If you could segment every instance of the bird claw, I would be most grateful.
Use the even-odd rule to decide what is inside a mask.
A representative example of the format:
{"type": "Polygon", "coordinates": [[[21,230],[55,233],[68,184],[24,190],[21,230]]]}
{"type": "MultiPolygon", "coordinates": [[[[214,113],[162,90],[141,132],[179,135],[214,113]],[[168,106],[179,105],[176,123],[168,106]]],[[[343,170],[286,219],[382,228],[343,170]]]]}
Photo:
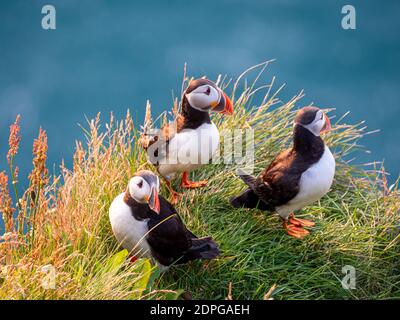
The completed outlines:
{"type": "Polygon", "coordinates": [[[190,189],[202,187],[206,186],[208,182],[207,180],[203,180],[201,181],[194,182],[192,181],[188,181],[182,182],[181,187],[185,188],[190,189]]]}
{"type": "Polygon", "coordinates": [[[195,182],[189,180],[189,175],[187,171],[184,171],[182,175],[181,187],[189,189],[202,187],[206,185],[208,181],[206,180],[199,181],[195,182]]]}
{"type": "Polygon", "coordinates": [[[300,227],[311,227],[315,226],[315,223],[312,221],[304,219],[295,218],[293,214],[292,213],[289,219],[289,222],[294,225],[300,227]]]}
{"type": "Polygon", "coordinates": [[[286,227],[287,234],[291,236],[299,239],[304,237],[310,234],[310,232],[302,227],[299,227],[291,224],[286,227]]]}
{"type": "Polygon", "coordinates": [[[305,227],[310,227],[315,225],[316,224],[312,222],[304,219],[300,219],[294,218],[294,214],[291,214],[289,220],[283,222],[283,226],[289,235],[295,238],[302,238],[310,234],[311,233],[307,230],[303,228],[305,227]]]}

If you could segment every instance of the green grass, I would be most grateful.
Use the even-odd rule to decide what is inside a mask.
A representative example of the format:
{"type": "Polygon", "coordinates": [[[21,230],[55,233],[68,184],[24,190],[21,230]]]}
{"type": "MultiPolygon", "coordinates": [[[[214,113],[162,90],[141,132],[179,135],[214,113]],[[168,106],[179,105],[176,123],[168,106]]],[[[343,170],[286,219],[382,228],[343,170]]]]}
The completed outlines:
{"type": "MultiPolygon", "coordinates": [[[[42,199],[44,205],[36,213],[38,219],[36,235],[29,249],[22,247],[9,247],[8,258],[4,265],[29,265],[28,272],[24,273],[15,268],[9,268],[8,280],[0,280],[0,298],[99,299],[178,298],[183,291],[188,291],[196,299],[225,299],[230,293],[234,299],[262,299],[272,286],[277,285],[271,296],[275,299],[391,299],[400,297],[400,228],[398,183],[388,188],[381,165],[366,171],[347,162],[360,147],[357,142],[366,133],[362,125],[345,125],[345,116],[336,120],[332,109],[328,114],[332,119],[333,131],[324,138],[334,153],[338,165],[332,190],[319,202],[305,208],[297,214],[317,222],[310,235],[300,240],[289,237],[284,231],[278,216],[255,210],[235,209],[230,206],[228,199],[245,189],[243,183],[234,175],[238,165],[210,164],[199,169],[190,176],[193,180],[208,179],[209,183],[205,188],[185,191],[177,209],[187,226],[198,236],[211,235],[220,246],[222,256],[212,261],[197,261],[184,266],[175,266],[165,273],[150,269],[145,260],[132,265],[116,254],[119,250],[112,235],[108,219],[108,208],[113,198],[125,190],[129,178],[140,168],[152,168],[146,161],[145,153],[135,145],[138,134],[129,115],[118,123],[114,119],[101,131],[99,119],[91,121],[87,133],[87,146],[78,143],[73,170],[64,170],[61,179],[49,186],[42,199]],[[57,280],[66,284],[52,291],[40,289],[34,280],[41,266],[48,263],[56,264],[58,275],[57,280]],[[356,290],[343,290],[340,280],[345,276],[341,271],[344,265],[354,266],[356,273],[356,290]],[[50,216],[48,209],[55,209],[50,216]]],[[[213,119],[220,129],[253,128],[256,147],[255,173],[259,172],[284,148],[291,145],[292,121],[296,111],[301,105],[302,93],[285,103],[277,98],[280,90],[274,91],[270,82],[264,87],[256,82],[268,63],[253,68],[246,73],[256,72],[255,81],[249,86],[242,76],[237,82],[227,85],[219,84],[234,97],[235,113],[231,118],[215,115],[213,119]],[[266,95],[257,100],[263,89],[266,95]]],[[[32,240],[29,234],[21,238],[28,243],[32,240]]],[[[163,187],[161,194],[168,197],[167,189],[163,187]]]]}
{"type": "MultiPolygon", "coordinates": [[[[189,193],[179,207],[181,214],[192,229],[200,235],[211,234],[220,245],[222,250],[221,258],[204,266],[200,263],[178,268],[163,276],[159,287],[184,288],[190,291],[195,298],[223,298],[227,296],[228,283],[232,281],[233,297],[238,299],[242,298],[261,299],[273,284],[278,285],[273,295],[278,299],[296,299],[389,298],[400,297],[399,258],[398,233],[399,229],[398,194],[384,197],[381,188],[364,173],[355,172],[338,158],[338,171],[332,191],[319,202],[304,209],[301,213],[316,221],[316,226],[310,236],[300,240],[288,237],[282,229],[280,220],[274,215],[269,215],[258,210],[234,209],[229,205],[228,199],[245,188],[229,167],[222,171],[216,168],[203,169],[195,176],[199,179],[205,177],[210,179],[209,187],[189,193]],[[345,276],[340,272],[344,265],[354,266],[357,273],[357,284],[355,290],[344,290],[339,280],[345,276]]],[[[275,142],[266,139],[262,153],[266,151],[267,158],[263,161],[261,167],[275,155],[275,142]]],[[[277,109],[283,122],[288,118],[277,109]]],[[[283,131],[282,140],[287,135],[283,131]]],[[[341,142],[344,136],[336,141],[341,142]]]]}
{"type": "MultiPolygon", "coordinates": [[[[189,291],[197,299],[225,299],[228,295],[228,285],[232,282],[232,295],[234,299],[261,299],[275,283],[273,297],[277,299],[375,299],[400,297],[399,200],[397,183],[388,196],[383,193],[384,187],[377,172],[368,173],[348,164],[343,160],[359,148],[356,143],[365,131],[360,125],[345,125],[342,119],[338,119],[331,134],[324,139],[336,155],[337,171],[333,189],[319,202],[305,208],[298,213],[317,222],[310,236],[299,241],[286,235],[277,216],[256,210],[231,208],[228,199],[245,189],[243,183],[234,175],[237,166],[211,165],[197,170],[193,177],[197,179],[209,179],[209,185],[205,188],[187,192],[178,208],[185,221],[195,233],[202,236],[211,234],[221,247],[221,258],[207,263],[194,263],[188,266],[178,267],[163,275],[158,284],[161,288],[182,288],[189,291]],[[345,276],[341,271],[346,264],[356,268],[356,290],[343,290],[340,280],[345,276]]],[[[253,107],[248,95],[255,88],[246,90],[235,104],[236,114],[231,118],[218,118],[219,128],[246,128],[250,126],[255,130],[256,156],[256,173],[260,172],[283,148],[291,143],[291,122],[302,94],[284,104],[274,97],[267,97],[265,105],[253,107]]]]}

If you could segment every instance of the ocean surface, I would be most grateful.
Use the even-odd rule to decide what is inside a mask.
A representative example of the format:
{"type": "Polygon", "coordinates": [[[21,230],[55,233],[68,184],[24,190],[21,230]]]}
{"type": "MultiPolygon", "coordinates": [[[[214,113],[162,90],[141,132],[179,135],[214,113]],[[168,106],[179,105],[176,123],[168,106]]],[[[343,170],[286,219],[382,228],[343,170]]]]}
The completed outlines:
{"type": "Polygon", "coordinates": [[[105,121],[111,111],[118,117],[124,116],[128,108],[142,122],[146,100],[151,99],[154,114],[172,106],[172,89],[177,95],[180,91],[184,62],[188,64],[188,74],[197,77],[205,75],[214,80],[219,73],[235,79],[246,68],[266,60],[275,59],[264,79],[269,82],[276,75],[276,85],[286,84],[280,99],[288,99],[304,88],[306,95],[302,101],[304,105],[312,102],[318,106],[335,108],[338,115],[351,111],[347,121],[355,123],[365,120],[369,130],[381,129],[380,133],[367,136],[361,142],[371,153],[359,153],[355,161],[364,163],[384,160],[386,168],[392,175],[391,182],[400,172],[400,123],[400,1],[310,1],[306,0],[194,1],[34,1],[0,1],[0,170],[6,169],[5,153],[7,149],[9,124],[13,122],[17,114],[21,114],[23,139],[17,160],[22,177],[27,175],[31,169],[31,156],[32,142],[41,125],[48,133],[49,152],[48,165],[56,173],[63,158],[70,166],[76,138],[82,140],[83,134],[77,123],[85,124],[85,116],[92,118],[100,111],[105,121]],[[356,8],[356,30],[345,30],[341,27],[342,7],[350,3],[356,8]],[[56,7],[56,30],[44,30],[41,25],[43,5],[49,3],[56,7]]]}

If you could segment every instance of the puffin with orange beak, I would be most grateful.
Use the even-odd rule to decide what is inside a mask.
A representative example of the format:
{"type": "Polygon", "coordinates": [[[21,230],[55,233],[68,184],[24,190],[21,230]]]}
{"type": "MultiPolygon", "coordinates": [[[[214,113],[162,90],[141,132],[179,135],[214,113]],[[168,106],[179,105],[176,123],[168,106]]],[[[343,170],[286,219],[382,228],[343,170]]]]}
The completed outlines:
{"type": "Polygon", "coordinates": [[[218,245],[209,237],[199,238],[187,229],[173,206],[159,194],[160,183],[157,175],[150,171],[143,170],[137,172],[129,182],[126,192],[122,193],[113,200],[109,210],[109,217],[114,235],[120,245],[130,253],[132,261],[142,257],[153,258],[162,267],[166,267],[172,264],[180,264],[199,259],[212,259],[219,255],[218,245]]]}
{"type": "Polygon", "coordinates": [[[238,174],[248,187],[243,193],[231,200],[231,204],[235,207],[255,208],[278,213],[283,220],[283,226],[289,235],[296,238],[301,238],[310,233],[304,227],[311,227],[315,224],[309,220],[295,218],[293,212],[321,199],[331,188],[335,172],[335,160],[331,152],[320,136],[331,129],[331,125],[329,119],[323,111],[316,107],[308,106],[299,110],[294,121],[294,136],[293,147],[279,154],[265,170],[256,178],[242,172],[238,174]]]}
{"type": "Polygon", "coordinates": [[[168,124],[156,133],[150,136],[145,134],[140,138],[139,143],[147,152],[148,158],[151,163],[156,166],[159,173],[166,179],[168,188],[172,194],[172,200],[175,205],[178,199],[178,195],[172,188],[170,184],[170,179],[177,173],[182,173],[181,187],[186,188],[195,188],[205,186],[207,181],[200,181],[194,182],[189,180],[189,172],[204,164],[208,164],[213,155],[218,150],[220,137],[219,132],[215,124],[210,120],[210,111],[229,115],[233,114],[233,106],[231,101],[227,95],[213,82],[207,79],[201,78],[190,82],[183,95],[181,103],[181,110],[175,121],[168,124]]]}

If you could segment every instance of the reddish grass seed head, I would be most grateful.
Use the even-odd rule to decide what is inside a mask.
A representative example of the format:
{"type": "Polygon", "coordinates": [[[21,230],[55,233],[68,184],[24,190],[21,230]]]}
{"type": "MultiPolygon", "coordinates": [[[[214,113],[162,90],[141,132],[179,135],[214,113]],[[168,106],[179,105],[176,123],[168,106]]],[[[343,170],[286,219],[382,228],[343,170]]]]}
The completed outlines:
{"type": "Polygon", "coordinates": [[[10,164],[11,160],[18,152],[21,139],[20,130],[20,115],[17,115],[15,122],[10,126],[9,145],[9,149],[7,155],[7,159],[10,164]]]}
{"type": "Polygon", "coordinates": [[[33,170],[29,176],[32,186],[37,187],[42,187],[48,183],[48,171],[46,167],[47,153],[48,148],[47,141],[47,135],[45,131],[40,128],[38,138],[34,140],[33,147],[33,170]]]}

